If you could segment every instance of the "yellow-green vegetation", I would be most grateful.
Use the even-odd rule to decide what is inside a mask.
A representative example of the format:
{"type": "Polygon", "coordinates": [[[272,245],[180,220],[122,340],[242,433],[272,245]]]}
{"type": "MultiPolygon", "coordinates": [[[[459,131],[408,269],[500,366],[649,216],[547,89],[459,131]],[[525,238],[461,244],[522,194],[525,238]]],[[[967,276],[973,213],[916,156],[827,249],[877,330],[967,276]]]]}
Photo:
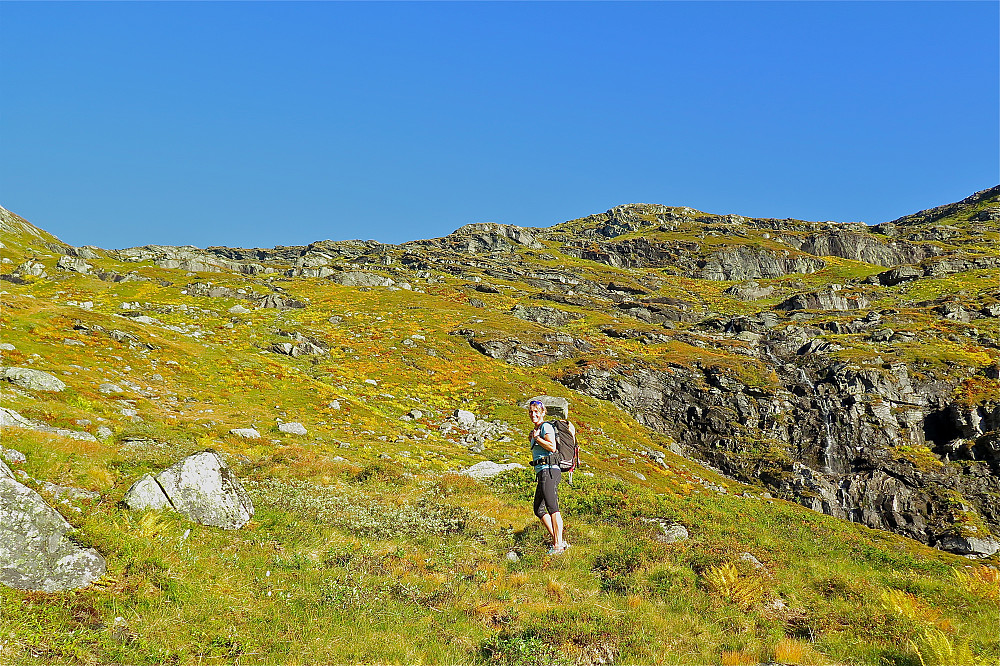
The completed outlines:
{"type": "MultiPolygon", "coordinates": [[[[592,311],[570,304],[557,307],[583,316],[562,330],[594,346],[593,354],[542,368],[519,368],[477,353],[458,330],[535,341],[549,331],[506,314],[515,304],[537,304],[537,288],[483,274],[501,293],[471,292],[469,278],[440,273],[407,289],[345,287],[325,279],[187,271],[104,256],[89,261],[103,270],[136,274],[147,281],[114,282],[59,270],[43,243],[56,239],[22,234],[4,238],[3,255],[16,266],[32,256],[45,264],[49,277],[2,283],[0,323],[3,365],[43,369],[68,384],[61,393],[32,392],[3,383],[0,405],[51,427],[95,433],[106,426],[113,436],[93,442],[19,428],[3,428],[3,446],[25,453],[27,484],[45,494],[42,481],[96,491],[100,497],[58,507],[75,528],[73,538],[107,557],[107,574],[85,590],[52,594],[0,589],[0,662],[21,664],[397,663],[578,664],[900,664],[996,663],[1000,653],[996,559],[978,565],[898,536],[832,518],[745,486],[668,451],[669,439],[647,429],[610,403],[567,391],[556,374],[579,365],[698,368],[768,394],[779,381],[771,366],[747,355],[742,339],[709,340],[685,322],[674,329],[645,325],[618,311],[592,311]],[[544,531],[529,510],[535,483],[527,468],[480,483],[456,472],[478,461],[525,462],[527,425],[520,404],[535,394],[568,395],[585,462],[560,492],[570,550],[548,557],[544,531]],[[119,501],[134,481],[207,447],[220,451],[255,502],[254,520],[236,532],[203,527],[170,512],[130,512],[119,501]],[[487,439],[478,454],[442,425],[455,408],[506,425],[508,436],[487,439]],[[283,294],[308,302],[304,309],[255,309],[249,299],[182,294],[195,281],[260,295],[283,294]],[[268,350],[295,339],[289,333],[321,341],[326,353],[292,356],[268,350]],[[664,341],[608,340],[603,326],[658,331],[664,341]],[[664,544],[661,523],[686,525],[691,538],[664,544]],[[302,422],[308,435],[282,433],[280,422],[302,422]],[[242,439],[230,429],[256,427],[262,439],[242,439]]],[[[646,286],[652,296],[679,298],[720,313],[745,314],[826,282],[866,278],[882,268],[832,258],[818,274],[764,280],[777,294],[752,306],[721,293],[732,284],[675,276],[646,286]]],[[[966,334],[969,323],[935,320],[927,305],[906,310],[916,333],[933,326],[956,336],[928,350],[922,338],[878,350],[886,365],[897,360],[926,363],[925,370],[987,366],[992,353],[966,334]]],[[[627,271],[562,255],[540,264],[573,268],[594,282],[640,285],[627,271]]],[[[976,377],[961,385],[959,399],[971,406],[989,400],[998,383],[976,377]]],[[[765,465],[784,461],[788,453],[771,441],[741,443],[765,465]]],[[[942,464],[930,450],[900,446],[893,453],[923,469],[942,464]]],[[[957,293],[976,283],[962,276],[937,293],[957,293]]],[[[782,246],[756,235],[752,242],[773,250],[782,246]]],[[[721,245],[727,237],[716,234],[697,242],[721,245]]],[[[963,521],[960,498],[955,499],[955,523],[963,521]]],[[[830,335],[847,348],[856,338],[830,335]]]]}

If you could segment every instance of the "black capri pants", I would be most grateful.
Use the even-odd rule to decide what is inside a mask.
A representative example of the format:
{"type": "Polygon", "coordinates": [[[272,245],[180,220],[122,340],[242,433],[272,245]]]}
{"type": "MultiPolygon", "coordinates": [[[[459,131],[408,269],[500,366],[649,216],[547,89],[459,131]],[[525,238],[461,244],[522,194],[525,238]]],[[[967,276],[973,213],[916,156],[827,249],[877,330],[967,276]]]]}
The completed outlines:
{"type": "Polygon", "coordinates": [[[534,499],[533,507],[535,515],[540,518],[547,514],[559,512],[557,487],[561,479],[561,472],[558,467],[539,470],[536,475],[537,483],[534,499]]]}

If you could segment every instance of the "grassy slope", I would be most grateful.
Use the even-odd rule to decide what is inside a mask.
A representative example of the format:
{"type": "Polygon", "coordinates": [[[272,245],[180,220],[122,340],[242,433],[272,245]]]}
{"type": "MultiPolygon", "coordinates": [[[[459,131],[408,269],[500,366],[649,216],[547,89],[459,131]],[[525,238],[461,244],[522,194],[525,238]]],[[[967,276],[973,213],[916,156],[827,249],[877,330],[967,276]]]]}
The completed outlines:
{"type": "MultiPolygon", "coordinates": [[[[428,293],[342,287],[323,280],[273,282],[311,303],[307,309],[228,315],[236,300],[182,296],[181,287],[197,279],[267,292],[266,280],[223,274],[194,275],[103,258],[90,263],[174,282],[171,288],[152,282],[109,283],[58,270],[34,237],[3,238],[14,264],[35,255],[51,276],[24,286],[3,283],[2,339],[18,349],[3,353],[4,365],[31,365],[58,375],[69,387],[64,393],[28,395],[3,386],[2,405],[51,425],[80,429],[78,418],[112,427],[115,437],[95,443],[6,428],[2,444],[27,454],[24,470],[36,479],[97,490],[102,498],[62,511],[77,528],[76,538],[108,556],[108,573],[96,586],[63,595],[0,591],[0,642],[4,663],[402,662],[595,663],[609,654],[622,663],[753,663],[769,659],[807,663],[993,663],[999,655],[996,572],[904,539],[823,516],[736,484],[667,452],[665,469],[640,454],[668,446],[607,403],[570,395],[587,465],[562,492],[571,551],[550,559],[529,506],[533,485],[529,472],[512,473],[489,485],[447,473],[483,459],[523,461],[525,421],[517,405],[532,394],[565,394],[546,369],[517,369],[475,353],[453,330],[468,325],[530,334],[534,326],[503,315],[518,293],[479,294],[487,309],[469,307],[463,279],[420,285],[428,293]],[[195,525],[172,514],[132,514],[116,504],[134,479],[207,446],[224,452],[256,501],[257,513],[248,527],[233,533],[195,525]],[[487,441],[485,453],[476,456],[435,428],[456,407],[513,425],[512,442],[487,441]],[[314,335],[331,345],[330,356],[296,358],[261,353],[278,328],[314,335]],[[165,325],[195,325],[206,334],[197,338],[116,316],[121,302],[136,302],[165,325]],[[658,528],[643,517],[680,521],[692,532],[688,541],[666,546],[652,539],[658,528]],[[157,348],[148,351],[95,332],[73,331],[75,321],[126,332],[157,348]],[[99,384],[135,381],[144,393],[101,394],[99,384]],[[305,438],[277,432],[276,418],[305,424],[305,438]],[[233,437],[228,430],[253,425],[265,435],[259,442],[233,437]],[[415,407],[426,413],[418,423],[398,418],[415,407]],[[69,305],[70,300],[95,302],[92,311],[69,305]],[[740,558],[743,552],[759,559],[762,570],[740,558]],[[503,557],[512,549],[522,554],[515,564],[503,557]],[[122,414],[122,408],[136,409],[141,422],[122,414]]],[[[681,280],[669,287],[736,314],[746,305],[721,297],[722,286],[681,280]]],[[[730,356],[676,342],[650,348],[615,341],[616,347],[683,363],[695,354],[730,356]]],[[[607,267],[562,257],[557,261],[608,280],[626,276],[607,267]]],[[[573,330],[606,347],[594,328],[612,318],[592,313],[573,330]]],[[[873,270],[831,261],[832,275],[873,270]]],[[[925,309],[911,313],[918,327],[925,309]]]]}

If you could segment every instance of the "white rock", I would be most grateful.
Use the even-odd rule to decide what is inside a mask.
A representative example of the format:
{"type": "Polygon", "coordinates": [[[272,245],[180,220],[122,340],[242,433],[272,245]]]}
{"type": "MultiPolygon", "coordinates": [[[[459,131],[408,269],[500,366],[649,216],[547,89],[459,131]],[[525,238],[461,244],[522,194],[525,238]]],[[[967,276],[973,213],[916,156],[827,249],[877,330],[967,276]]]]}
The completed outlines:
{"type": "Polygon", "coordinates": [[[293,422],[289,422],[287,423],[283,423],[278,426],[279,431],[290,434],[301,435],[307,435],[307,430],[301,423],[293,422]]]}
{"type": "Polygon", "coordinates": [[[468,428],[474,425],[476,421],[476,416],[472,412],[464,410],[455,410],[453,415],[460,426],[468,428]]]}
{"type": "Polygon", "coordinates": [[[31,390],[51,392],[62,392],[66,387],[65,383],[60,380],[55,376],[43,371],[26,368],[11,367],[4,370],[2,377],[24,388],[31,390]]]}
{"type": "Polygon", "coordinates": [[[158,510],[171,508],[170,503],[163,490],[151,474],[146,474],[136,482],[132,486],[126,493],[123,499],[124,503],[132,510],[158,510]]]}
{"type": "Polygon", "coordinates": [[[252,428],[237,428],[235,429],[231,429],[229,433],[248,439],[258,439],[261,437],[260,433],[256,430],[252,428]]]}
{"type": "Polygon", "coordinates": [[[506,560],[511,563],[517,563],[520,559],[517,553],[513,551],[509,551],[506,555],[506,560]]]}

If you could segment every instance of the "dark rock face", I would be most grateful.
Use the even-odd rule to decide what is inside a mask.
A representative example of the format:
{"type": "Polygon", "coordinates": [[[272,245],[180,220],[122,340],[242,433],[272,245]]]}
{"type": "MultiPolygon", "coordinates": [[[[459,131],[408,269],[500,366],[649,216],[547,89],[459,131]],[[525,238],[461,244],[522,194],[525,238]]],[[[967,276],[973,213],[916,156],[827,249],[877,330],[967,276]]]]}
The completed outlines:
{"type": "MultiPolygon", "coordinates": [[[[775,386],[750,386],[719,368],[655,368],[620,365],[614,369],[584,368],[560,379],[567,387],[613,402],[634,415],[644,425],[674,437],[689,453],[746,482],[761,482],[782,495],[824,513],[892,531],[957,552],[969,546],[967,535],[956,532],[956,496],[994,532],[1000,525],[1000,465],[996,456],[1000,415],[997,408],[965,410],[953,404],[940,404],[940,396],[949,394],[950,388],[927,384],[915,387],[904,364],[858,370],[841,363],[825,364],[820,354],[795,355],[808,333],[771,339],[759,351],[779,372],[775,386]],[[931,453],[947,449],[952,457],[965,456],[960,463],[943,463],[931,453]]],[[[972,541],[985,549],[979,555],[989,554],[990,543],[972,541]]]]}

